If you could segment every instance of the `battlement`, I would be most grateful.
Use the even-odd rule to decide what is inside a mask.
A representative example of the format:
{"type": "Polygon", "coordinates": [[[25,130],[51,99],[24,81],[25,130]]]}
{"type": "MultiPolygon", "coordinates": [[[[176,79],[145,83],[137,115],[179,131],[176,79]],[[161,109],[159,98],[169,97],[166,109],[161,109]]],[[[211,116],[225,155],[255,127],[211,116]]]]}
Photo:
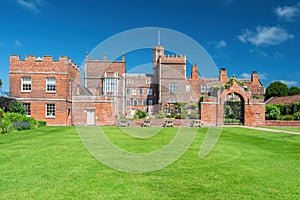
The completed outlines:
{"type": "Polygon", "coordinates": [[[80,71],[80,69],[78,65],[74,62],[67,56],[59,56],[59,59],[54,61],[53,56],[50,56],[46,55],[41,57],[37,57],[34,55],[27,55],[26,54],[25,59],[21,59],[20,56],[21,55],[10,55],[10,61],[11,65],[13,63],[23,62],[22,63],[26,62],[29,63],[39,63],[43,64],[50,63],[56,64],[60,63],[64,63],[68,64],[75,69],[79,71],[80,71]]]}
{"type": "Polygon", "coordinates": [[[170,54],[166,55],[165,54],[162,58],[161,56],[161,63],[171,63],[186,64],[186,56],[184,55],[179,55],[170,54]]]}
{"type": "Polygon", "coordinates": [[[113,63],[111,62],[118,63],[123,63],[127,62],[125,60],[125,53],[122,53],[121,57],[121,61],[117,60],[109,60],[107,59],[107,55],[105,52],[102,60],[99,58],[89,58],[88,52],[86,52],[86,57],[85,61],[98,62],[104,62],[113,63]]]}

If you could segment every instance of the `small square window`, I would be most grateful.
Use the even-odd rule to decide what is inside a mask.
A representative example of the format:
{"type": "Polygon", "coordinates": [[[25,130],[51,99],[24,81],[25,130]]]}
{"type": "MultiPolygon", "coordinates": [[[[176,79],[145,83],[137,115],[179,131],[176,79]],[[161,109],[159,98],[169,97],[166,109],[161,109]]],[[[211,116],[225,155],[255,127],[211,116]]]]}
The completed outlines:
{"type": "Polygon", "coordinates": [[[170,82],[169,94],[170,93],[178,93],[178,83],[176,82],[170,82]]]}
{"type": "Polygon", "coordinates": [[[153,105],[153,100],[148,100],[148,105],[153,105]]]}
{"type": "Polygon", "coordinates": [[[31,112],[30,103],[23,103],[23,104],[25,108],[25,112],[26,116],[31,116],[31,112]]]}
{"type": "Polygon", "coordinates": [[[138,100],[135,99],[133,102],[133,105],[136,106],[138,105],[138,100]]]}
{"type": "Polygon", "coordinates": [[[126,105],[129,106],[130,106],[130,100],[128,100],[130,99],[126,100],[126,105]]]}
{"type": "Polygon", "coordinates": [[[132,89],[132,95],[136,95],[136,89],[132,89]]]}
{"type": "Polygon", "coordinates": [[[201,85],[201,91],[203,94],[206,90],[206,86],[205,85],[201,85]]]}
{"type": "Polygon", "coordinates": [[[127,84],[133,84],[133,80],[132,79],[128,79],[127,82],[127,84]]]}
{"type": "Polygon", "coordinates": [[[142,100],[142,105],[145,106],[147,105],[147,100],[145,99],[142,100]]]}
{"type": "Polygon", "coordinates": [[[152,95],[153,91],[151,87],[149,90],[148,88],[148,95],[152,95]]]}
{"type": "Polygon", "coordinates": [[[46,117],[51,118],[55,118],[55,104],[46,104],[46,117]]]}
{"type": "Polygon", "coordinates": [[[126,90],[126,94],[129,95],[130,95],[130,88],[127,88],[126,90]]]}
{"type": "Polygon", "coordinates": [[[21,85],[22,86],[21,89],[22,92],[30,92],[31,90],[32,84],[31,77],[22,77],[21,82],[22,82],[21,85]]]}
{"type": "Polygon", "coordinates": [[[56,79],[54,78],[46,78],[46,91],[51,92],[55,92],[56,90],[56,79]]]}
{"type": "Polygon", "coordinates": [[[141,87],[139,90],[139,94],[142,95],[143,93],[143,89],[141,87]]]}
{"type": "Polygon", "coordinates": [[[146,84],[151,84],[151,80],[146,80],[146,84]]]}
{"type": "Polygon", "coordinates": [[[186,86],[186,92],[190,92],[190,85],[188,83],[186,86]]]}

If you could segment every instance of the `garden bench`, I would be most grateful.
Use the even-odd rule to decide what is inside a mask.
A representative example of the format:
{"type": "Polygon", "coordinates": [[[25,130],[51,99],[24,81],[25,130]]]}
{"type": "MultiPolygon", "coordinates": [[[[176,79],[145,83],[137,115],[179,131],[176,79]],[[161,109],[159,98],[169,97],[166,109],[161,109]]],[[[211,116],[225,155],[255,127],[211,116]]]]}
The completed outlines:
{"type": "Polygon", "coordinates": [[[120,127],[124,127],[129,126],[129,122],[126,120],[122,120],[118,122],[118,126],[120,127]]]}
{"type": "Polygon", "coordinates": [[[173,127],[174,125],[174,124],[173,120],[167,120],[165,121],[163,126],[166,127],[173,127]]]}
{"type": "Polygon", "coordinates": [[[141,126],[144,127],[151,127],[151,123],[152,124],[150,120],[146,120],[142,122],[141,126]]]}
{"type": "Polygon", "coordinates": [[[201,120],[194,120],[193,122],[192,120],[191,127],[201,127],[202,125],[201,120]]]}

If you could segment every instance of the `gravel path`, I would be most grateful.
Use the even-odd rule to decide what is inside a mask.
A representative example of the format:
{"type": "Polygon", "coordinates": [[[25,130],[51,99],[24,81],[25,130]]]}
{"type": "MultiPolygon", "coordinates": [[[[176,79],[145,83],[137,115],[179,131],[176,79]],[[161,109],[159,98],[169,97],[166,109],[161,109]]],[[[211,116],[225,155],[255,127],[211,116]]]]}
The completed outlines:
{"type": "Polygon", "coordinates": [[[283,130],[270,129],[270,128],[257,127],[241,126],[242,127],[251,129],[258,130],[273,132],[287,133],[288,134],[300,135],[300,132],[295,132],[283,130]]]}

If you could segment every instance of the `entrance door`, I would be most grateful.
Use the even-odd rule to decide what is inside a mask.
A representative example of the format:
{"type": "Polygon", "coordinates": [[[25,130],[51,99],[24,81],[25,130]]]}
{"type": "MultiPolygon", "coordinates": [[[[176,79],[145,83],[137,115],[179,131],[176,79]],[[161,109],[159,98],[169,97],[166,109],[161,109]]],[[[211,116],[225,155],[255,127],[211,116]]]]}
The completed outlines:
{"type": "Polygon", "coordinates": [[[95,125],[95,110],[87,110],[87,125],[95,125]]]}

